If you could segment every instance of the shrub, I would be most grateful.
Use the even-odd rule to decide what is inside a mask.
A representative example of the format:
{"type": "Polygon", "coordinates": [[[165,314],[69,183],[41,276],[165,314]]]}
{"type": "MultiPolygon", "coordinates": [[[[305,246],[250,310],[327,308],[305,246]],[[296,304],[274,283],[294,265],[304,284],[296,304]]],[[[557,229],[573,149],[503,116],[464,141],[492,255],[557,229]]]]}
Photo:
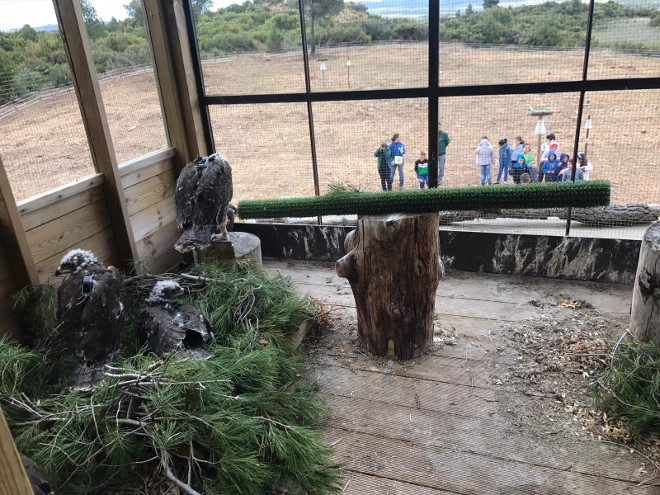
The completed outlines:
{"type": "Polygon", "coordinates": [[[621,420],[631,431],[642,434],[660,431],[660,346],[652,342],[635,345],[629,345],[617,355],[612,368],[601,375],[595,394],[598,407],[613,417],[621,420]]]}

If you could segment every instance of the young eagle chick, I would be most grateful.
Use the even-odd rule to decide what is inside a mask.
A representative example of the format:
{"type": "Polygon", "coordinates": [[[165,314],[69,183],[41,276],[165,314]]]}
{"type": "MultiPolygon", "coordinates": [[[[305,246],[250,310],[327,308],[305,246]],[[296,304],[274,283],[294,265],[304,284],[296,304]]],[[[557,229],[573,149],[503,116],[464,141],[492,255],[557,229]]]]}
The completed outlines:
{"type": "Polygon", "coordinates": [[[122,302],[123,281],[120,272],[114,267],[105,268],[90,251],[75,249],[65,255],[55,275],[67,274],[58,290],[58,302],[57,317],[63,335],[73,356],[76,367],[71,378],[70,385],[72,389],[90,390],[96,387],[104,377],[104,367],[119,349],[124,321],[124,306],[122,302]]]}
{"type": "Polygon", "coordinates": [[[182,253],[207,248],[216,239],[228,240],[227,223],[233,220],[233,211],[229,210],[229,203],[233,195],[233,187],[231,166],[225,156],[215,153],[207,157],[199,158],[185,166],[177,180],[175,192],[175,203],[177,211],[177,226],[183,232],[175,244],[175,249],[182,253]]]}
{"type": "Polygon", "coordinates": [[[183,293],[183,289],[177,282],[170,280],[164,280],[156,283],[146,300],[147,306],[139,311],[134,324],[135,333],[141,345],[148,342],[149,350],[159,356],[170,351],[180,349],[187,350],[189,354],[200,357],[208,357],[212,355],[200,348],[210,339],[209,324],[198,308],[189,304],[181,304],[176,301],[177,296],[183,293]]]}

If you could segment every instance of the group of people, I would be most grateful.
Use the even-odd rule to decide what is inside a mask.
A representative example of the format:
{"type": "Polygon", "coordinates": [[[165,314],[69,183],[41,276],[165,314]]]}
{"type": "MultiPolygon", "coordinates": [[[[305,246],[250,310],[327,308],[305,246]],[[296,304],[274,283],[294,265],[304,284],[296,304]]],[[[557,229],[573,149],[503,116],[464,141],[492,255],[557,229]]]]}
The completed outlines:
{"type": "MultiPolygon", "coordinates": [[[[509,174],[515,184],[539,182],[577,181],[588,180],[592,166],[588,161],[585,154],[580,151],[577,155],[577,166],[573,175],[573,163],[568,154],[561,152],[560,147],[555,135],[551,133],[546,136],[546,140],[541,147],[541,157],[537,168],[530,145],[520,136],[515,136],[513,149],[505,137],[498,142],[499,149],[498,160],[499,166],[496,184],[500,184],[503,175],[503,183],[507,185],[509,174]]],[[[491,184],[490,168],[495,162],[494,151],[485,135],[476,150],[477,164],[481,169],[481,185],[491,184]]]]}
{"type": "MultiPolygon", "coordinates": [[[[373,154],[378,159],[377,164],[382,189],[385,191],[391,191],[397,169],[399,170],[399,190],[402,190],[404,186],[404,164],[406,151],[406,147],[400,140],[400,134],[396,133],[392,136],[389,146],[384,140],[381,140],[379,146],[373,154]]],[[[450,142],[448,134],[442,130],[442,124],[438,123],[438,185],[442,185],[442,180],[444,176],[446,153],[446,149],[450,142]]],[[[414,170],[417,176],[420,189],[424,189],[429,183],[428,160],[426,157],[425,152],[421,152],[419,158],[415,161],[414,170]]]]}
{"type": "MultiPolygon", "coordinates": [[[[576,181],[588,180],[592,166],[583,152],[577,153],[577,166],[573,174],[573,163],[568,154],[562,153],[555,135],[550,133],[541,147],[540,167],[536,165],[530,144],[526,143],[521,136],[516,136],[512,147],[505,138],[498,140],[499,149],[498,158],[499,167],[495,184],[508,184],[510,175],[514,184],[541,182],[576,181]]],[[[404,157],[406,149],[398,133],[393,135],[390,145],[381,140],[379,147],[374,153],[378,160],[378,168],[382,189],[386,191],[391,191],[397,167],[399,171],[399,190],[404,188],[404,157]]],[[[487,136],[483,136],[475,152],[477,164],[481,171],[481,185],[492,185],[491,167],[496,164],[495,151],[487,136]]],[[[446,150],[450,142],[447,132],[442,130],[442,125],[438,123],[438,186],[442,184],[445,170],[446,150]]],[[[428,159],[423,151],[415,162],[414,169],[418,179],[420,190],[429,185],[428,159]]]]}

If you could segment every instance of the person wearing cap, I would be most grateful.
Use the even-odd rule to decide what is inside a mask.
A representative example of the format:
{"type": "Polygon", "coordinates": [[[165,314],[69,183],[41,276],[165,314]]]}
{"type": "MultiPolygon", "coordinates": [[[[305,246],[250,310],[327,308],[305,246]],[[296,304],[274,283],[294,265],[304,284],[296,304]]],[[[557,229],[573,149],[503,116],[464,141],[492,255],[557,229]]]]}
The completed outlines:
{"type": "Polygon", "coordinates": [[[417,175],[419,181],[419,185],[420,189],[424,189],[424,185],[428,186],[429,173],[428,172],[428,161],[426,157],[424,152],[421,152],[419,159],[415,161],[414,169],[417,175]]]}
{"type": "Polygon", "coordinates": [[[378,158],[377,166],[383,192],[384,191],[392,191],[393,173],[393,169],[390,163],[391,161],[391,153],[387,143],[383,140],[381,140],[378,147],[374,153],[374,156],[378,158]]]}

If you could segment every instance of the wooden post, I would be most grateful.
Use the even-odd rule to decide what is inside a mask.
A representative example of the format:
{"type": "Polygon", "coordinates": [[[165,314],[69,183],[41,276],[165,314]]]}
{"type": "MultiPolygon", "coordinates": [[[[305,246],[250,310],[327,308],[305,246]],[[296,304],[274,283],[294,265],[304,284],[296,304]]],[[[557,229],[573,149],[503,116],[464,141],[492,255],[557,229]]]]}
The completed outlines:
{"type": "Polygon", "coordinates": [[[164,0],[143,0],[145,23],[153,51],[155,69],[159,90],[160,99],[170,145],[175,148],[177,172],[200,154],[200,149],[205,148],[203,135],[197,133],[195,127],[196,120],[202,125],[196,98],[194,99],[195,107],[190,96],[196,94],[196,86],[188,86],[189,80],[186,73],[186,60],[190,58],[190,53],[185,32],[179,33],[172,1],[164,0]],[[182,47],[182,41],[187,43],[182,47]]]}
{"type": "Polygon", "coordinates": [[[113,145],[90,48],[79,0],[53,0],[66,54],[70,65],[72,79],[76,92],[92,156],[96,171],[104,175],[104,191],[113,227],[113,231],[120,259],[120,266],[127,272],[131,270],[130,262],[138,257],[123,190],[113,145]]]}
{"type": "Polygon", "coordinates": [[[39,284],[40,282],[38,274],[24,230],[16,204],[4,166],[0,157],[0,224],[2,228],[0,232],[0,237],[6,248],[10,260],[17,286],[21,287],[39,284]]]}
{"type": "Polygon", "coordinates": [[[632,301],[630,332],[639,342],[652,341],[660,345],[660,221],[656,221],[646,231],[642,240],[636,277],[634,285],[632,301]]]}
{"type": "Polygon", "coordinates": [[[33,495],[33,491],[22,462],[1,409],[0,407],[0,493],[10,495],[33,495]]]}
{"type": "Polygon", "coordinates": [[[335,263],[338,276],[349,279],[356,303],[358,318],[358,335],[361,343],[376,355],[400,359],[410,359],[423,353],[433,344],[433,320],[436,290],[442,274],[442,264],[439,257],[438,213],[362,216],[358,218],[357,228],[349,234],[345,242],[346,255],[335,263]]]}
{"type": "Polygon", "coordinates": [[[587,154],[589,142],[589,135],[591,127],[590,123],[591,117],[589,114],[587,118],[587,123],[589,123],[589,124],[586,128],[585,142],[584,147],[584,155],[588,156],[588,152],[587,154]]]}
{"type": "MultiPolygon", "coordinates": [[[[543,136],[539,134],[538,136],[537,145],[537,159],[536,157],[537,163],[537,167],[539,171],[539,175],[540,174],[541,168],[541,150],[542,140],[543,136]]],[[[538,119],[541,120],[541,118],[538,119]]]]}
{"type": "Polygon", "coordinates": [[[197,154],[201,156],[209,155],[205,140],[201,112],[201,108],[196,87],[195,75],[189,42],[186,34],[187,28],[185,12],[182,2],[187,0],[164,0],[162,4],[166,10],[168,21],[168,33],[173,49],[175,69],[177,76],[177,86],[181,95],[180,102],[183,109],[183,115],[186,120],[186,130],[188,143],[197,143],[197,154]]]}

